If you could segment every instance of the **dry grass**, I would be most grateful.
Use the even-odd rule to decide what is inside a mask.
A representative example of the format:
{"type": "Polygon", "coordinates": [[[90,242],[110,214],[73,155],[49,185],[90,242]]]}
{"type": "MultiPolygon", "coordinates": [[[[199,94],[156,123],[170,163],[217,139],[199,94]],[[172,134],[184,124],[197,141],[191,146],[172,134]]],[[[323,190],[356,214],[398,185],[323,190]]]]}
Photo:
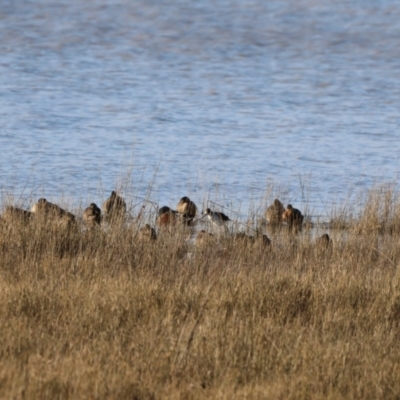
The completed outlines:
{"type": "Polygon", "coordinates": [[[179,227],[159,233],[156,241],[141,240],[136,225],[86,231],[82,227],[66,229],[41,221],[0,223],[0,398],[15,399],[164,399],[237,398],[310,399],[371,398],[398,399],[400,395],[400,253],[398,230],[398,205],[394,195],[382,206],[379,199],[390,196],[386,192],[370,197],[358,218],[354,218],[348,229],[329,231],[334,245],[328,248],[316,245],[312,231],[306,230],[296,237],[280,231],[274,235],[271,247],[253,246],[232,237],[219,237],[211,245],[197,246],[187,239],[190,231],[179,227]]]}

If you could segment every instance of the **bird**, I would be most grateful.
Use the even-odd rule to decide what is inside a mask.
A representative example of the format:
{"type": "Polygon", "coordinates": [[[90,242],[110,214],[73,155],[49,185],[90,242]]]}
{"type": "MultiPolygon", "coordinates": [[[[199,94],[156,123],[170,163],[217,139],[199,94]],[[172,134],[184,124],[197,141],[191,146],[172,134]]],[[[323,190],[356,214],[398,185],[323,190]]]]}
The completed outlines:
{"type": "Polygon", "coordinates": [[[209,233],[204,230],[201,230],[198,234],[195,240],[195,246],[199,248],[207,247],[215,243],[215,238],[213,234],[209,233]]]}
{"type": "Polygon", "coordinates": [[[281,225],[282,221],[282,215],[285,210],[285,209],[282,203],[277,199],[275,199],[272,205],[269,206],[266,210],[265,214],[267,222],[272,226],[277,226],[281,225]]]}
{"type": "Polygon", "coordinates": [[[158,213],[158,217],[156,221],[156,224],[160,226],[166,226],[172,224],[176,222],[176,219],[177,211],[171,209],[167,206],[164,206],[159,209],[158,213]]]}
{"type": "Polygon", "coordinates": [[[91,203],[84,211],[83,215],[83,219],[86,224],[91,227],[95,226],[100,225],[101,221],[101,210],[95,203],[91,203]]]}
{"type": "Polygon", "coordinates": [[[207,208],[204,212],[203,214],[206,215],[211,222],[216,225],[220,225],[220,226],[231,220],[228,216],[221,212],[217,212],[213,211],[209,208],[207,208]]]}
{"type": "Polygon", "coordinates": [[[290,204],[288,204],[286,209],[282,214],[282,221],[286,222],[289,230],[290,232],[294,231],[296,233],[301,231],[302,229],[302,225],[304,217],[303,216],[301,212],[290,204]]]}
{"type": "Polygon", "coordinates": [[[19,222],[25,224],[26,224],[30,221],[32,214],[31,212],[17,207],[11,206],[7,206],[5,210],[2,215],[3,220],[6,222],[10,223],[15,222],[19,222]]]}
{"type": "Polygon", "coordinates": [[[243,232],[239,232],[232,236],[236,246],[240,246],[245,248],[249,246],[252,246],[255,242],[254,237],[252,236],[250,236],[243,232]]]}
{"type": "Polygon", "coordinates": [[[107,217],[109,222],[123,221],[126,211],[126,204],[125,200],[121,197],[113,190],[110,196],[103,204],[103,212],[107,217]]]}
{"type": "MultiPolygon", "coordinates": [[[[31,211],[34,214],[46,214],[50,212],[51,211],[56,211],[58,207],[54,204],[50,202],[43,198],[41,198],[32,206],[31,211]]],[[[61,213],[61,211],[58,212],[61,213]]]]}
{"type": "Polygon", "coordinates": [[[316,245],[322,248],[329,248],[332,244],[332,240],[327,233],[326,233],[319,237],[317,238],[315,242],[316,245]]]}
{"type": "Polygon", "coordinates": [[[171,208],[167,206],[165,206],[161,207],[158,211],[158,214],[159,216],[165,213],[172,213],[176,214],[176,211],[171,209],[171,208]]]}
{"type": "Polygon", "coordinates": [[[140,241],[145,242],[151,242],[156,240],[157,238],[155,229],[153,228],[148,224],[147,223],[144,227],[139,230],[139,232],[138,237],[140,241]]]}
{"type": "Polygon", "coordinates": [[[59,228],[63,230],[69,230],[72,228],[76,228],[76,223],[75,216],[71,213],[65,210],[59,206],[46,200],[45,198],[40,198],[37,203],[34,204],[31,209],[31,212],[42,221],[49,223],[55,223],[54,227],[59,228]]]}
{"type": "Polygon", "coordinates": [[[257,248],[265,249],[271,246],[271,241],[268,237],[268,236],[264,234],[261,234],[257,236],[254,242],[254,247],[257,248]]]}
{"type": "Polygon", "coordinates": [[[192,222],[197,213],[197,208],[194,202],[192,202],[187,196],[183,196],[185,197],[182,197],[177,205],[176,210],[186,221],[189,225],[192,222]]]}
{"type": "Polygon", "coordinates": [[[65,210],[59,206],[46,200],[45,198],[40,198],[37,203],[34,204],[31,209],[31,212],[37,215],[43,215],[47,217],[58,218],[64,217],[67,219],[74,220],[75,216],[71,213],[65,210]]]}

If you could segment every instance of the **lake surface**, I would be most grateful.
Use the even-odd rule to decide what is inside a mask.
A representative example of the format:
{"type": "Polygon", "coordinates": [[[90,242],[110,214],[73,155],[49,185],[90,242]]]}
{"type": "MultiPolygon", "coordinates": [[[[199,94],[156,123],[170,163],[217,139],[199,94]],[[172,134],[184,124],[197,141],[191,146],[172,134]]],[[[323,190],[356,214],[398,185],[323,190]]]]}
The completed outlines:
{"type": "Polygon", "coordinates": [[[153,1],[45,0],[16,2],[4,0],[0,9],[0,202],[13,201],[27,208],[39,197],[67,200],[78,206],[93,201],[101,203],[115,187],[135,205],[144,196],[161,205],[174,206],[181,196],[188,195],[200,205],[208,199],[245,215],[251,204],[270,203],[276,195],[300,208],[307,204],[311,215],[328,214],[330,206],[383,182],[396,182],[400,172],[400,4],[392,1],[263,0],[243,1],[153,1]]]}

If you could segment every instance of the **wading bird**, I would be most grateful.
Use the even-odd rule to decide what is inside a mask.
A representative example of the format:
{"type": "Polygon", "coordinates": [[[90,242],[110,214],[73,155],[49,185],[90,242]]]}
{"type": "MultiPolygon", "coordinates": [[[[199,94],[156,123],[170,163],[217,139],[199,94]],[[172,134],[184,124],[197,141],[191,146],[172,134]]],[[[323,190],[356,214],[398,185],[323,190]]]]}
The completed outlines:
{"type": "Polygon", "coordinates": [[[182,197],[177,205],[176,210],[185,220],[189,225],[193,220],[197,213],[197,208],[195,204],[186,196],[182,197]]]}
{"type": "Polygon", "coordinates": [[[206,247],[214,244],[215,242],[215,238],[213,234],[209,233],[204,230],[201,230],[198,234],[195,241],[195,245],[200,248],[206,247]]]}
{"type": "Polygon", "coordinates": [[[37,203],[32,206],[31,212],[37,215],[44,215],[48,217],[64,217],[71,220],[75,220],[75,216],[71,213],[65,210],[59,206],[53,203],[49,202],[44,198],[40,198],[37,203]]]}
{"type": "Polygon", "coordinates": [[[208,208],[204,211],[204,215],[207,215],[208,219],[215,225],[219,225],[220,226],[225,224],[227,222],[232,220],[228,217],[228,216],[221,212],[217,212],[213,211],[209,208],[208,208]]]}
{"type": "Polygon", "coordinates": [[[303,216],[301,212],[290,204],[289,204],[286,209],[283,213],[282,216],[282,220],[287,223],[288,228],[290,232],[294,231],[296,233],[301,231],[302,229],[302,225],[304,217],[303,216]]]}
{"type": "Polygon", "coordinates": [[[158,213],[158,217],[155,223],[159,226],[166,226],[172,224],[176,222],[176,217],[177,213],[176,211],[171,209],[167,206],[164,206],[159,209],[158,213]]]}
{"type": "Polygon", "coordinates": [[[101,221],[101,211],[99,207],[94,203],[91,203],[84,211],[83,215],[83,219],[86,224],[91,227],[95,226],[100,225],[101,221]]]}
{"type": "Polygon", "coordinates": [[[40,198],[37,203],[32,206],[31,212],[37,217],[43,221],[55,223],[58,228],[67,229],[74,227],[76,228],[76,223],[75,216],[71,213],[65,210],[59,206],[53,203],[49,202],[44,198],[40,198]]]}
{"type": "Polygon", "coordinates": [[[5,210],[2,215],[3,220],[8,223],[18,222],[23,224],[27,224],[31,219],[32,213],[29,211],[19,208],[12,206],[7,206],[5,210]]]}
{"type": "Polygon", "coordinates": [[[126,204],[125,200],[121,197],[113,190],[110,196],[103,204],[103,210],[109,222],[123,221],[126,211],[126,204]]]}
{"type": "Polygon", "coordinates": [[[332,240],[327,233],[326,233],[319,237],[317,238],[315,242],[317,246],[321,247],[322,248],[329,248],[332,244],[333,243],[332,240]]]}
{"type": "Polygon", "coordinates": [[[272,205],[269,206],[266,210],[265,214],[267,222],[272,226],[276,226],[276,227],[282,224],[282,216],[285,210],[285,209],[282,203],[277,199],[275,199],[272,205]]]}
{"type": "Polygon", "coordinates": [[[150,242],[155,241],[157,237],[154,228],[153,228],[148,224],[147,223],[144,227],[139,230],[139,232],[138,237],[140,241],[145,242],[150,242]]]}

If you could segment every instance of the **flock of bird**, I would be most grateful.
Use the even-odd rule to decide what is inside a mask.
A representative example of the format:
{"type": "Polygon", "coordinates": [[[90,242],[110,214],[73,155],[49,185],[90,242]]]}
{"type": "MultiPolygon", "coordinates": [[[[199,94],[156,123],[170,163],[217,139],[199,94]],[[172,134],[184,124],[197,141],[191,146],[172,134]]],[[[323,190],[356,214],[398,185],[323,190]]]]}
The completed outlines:
{"type": "MultiPolygon", "coordinates": [[[[197,220],[198,209],[194,202],[186,196],[181,198],[174,210],[166,206],[159,208],[155,224],[161,228],[179,223],[191,226],[200,219],[207,217],[212,224],[218,226],[224,226],[227,222],[232,221],[227,215],[219,211],[213,211],[208,207],[197,220]]],[[[0,222],[11,223],[17,220],[27,222],[33,218],[41,218],[54,221],[61,226],[68,227],[76,223],[75,215],[65,210],[59,206],[46,200],[45,198],[41,198],[32,207],[30,211],[8,205],[0,218],[0,222]]],[[[87,227],[91,229],[100,226],[104,219],[111,225],[124,222],[127,211],[126,201],[113,190],[111,195],[102,205],[103,212],[95,203],[91,203],[83,212],[82,218],[87,227]]],[[[301,232],[304,218],[301,212],[290,204],[285,209],[280,200],[276,199],[266,210],[265,216],[269,226],[273,229],[280,228],[285,224],[289,233],[296,233],[301,232]]],[[[236,238],[243,240],[258,241],[266,245],[272,244],[267,236],[257,232],[255,237],[249,236],[243,233],[237,233],[236,238]]],[[[147,223],[139,232],[139,237],[146,238],[152,240],[156,239],[156,230],[147,223]]],[[[211,233],[201,230],[198,234],[196,241],[202,243],[213,237],[211,233]]],[[[327,234],[318,239],[323,243],[330,244],[331,240],[327,234]]]]}

